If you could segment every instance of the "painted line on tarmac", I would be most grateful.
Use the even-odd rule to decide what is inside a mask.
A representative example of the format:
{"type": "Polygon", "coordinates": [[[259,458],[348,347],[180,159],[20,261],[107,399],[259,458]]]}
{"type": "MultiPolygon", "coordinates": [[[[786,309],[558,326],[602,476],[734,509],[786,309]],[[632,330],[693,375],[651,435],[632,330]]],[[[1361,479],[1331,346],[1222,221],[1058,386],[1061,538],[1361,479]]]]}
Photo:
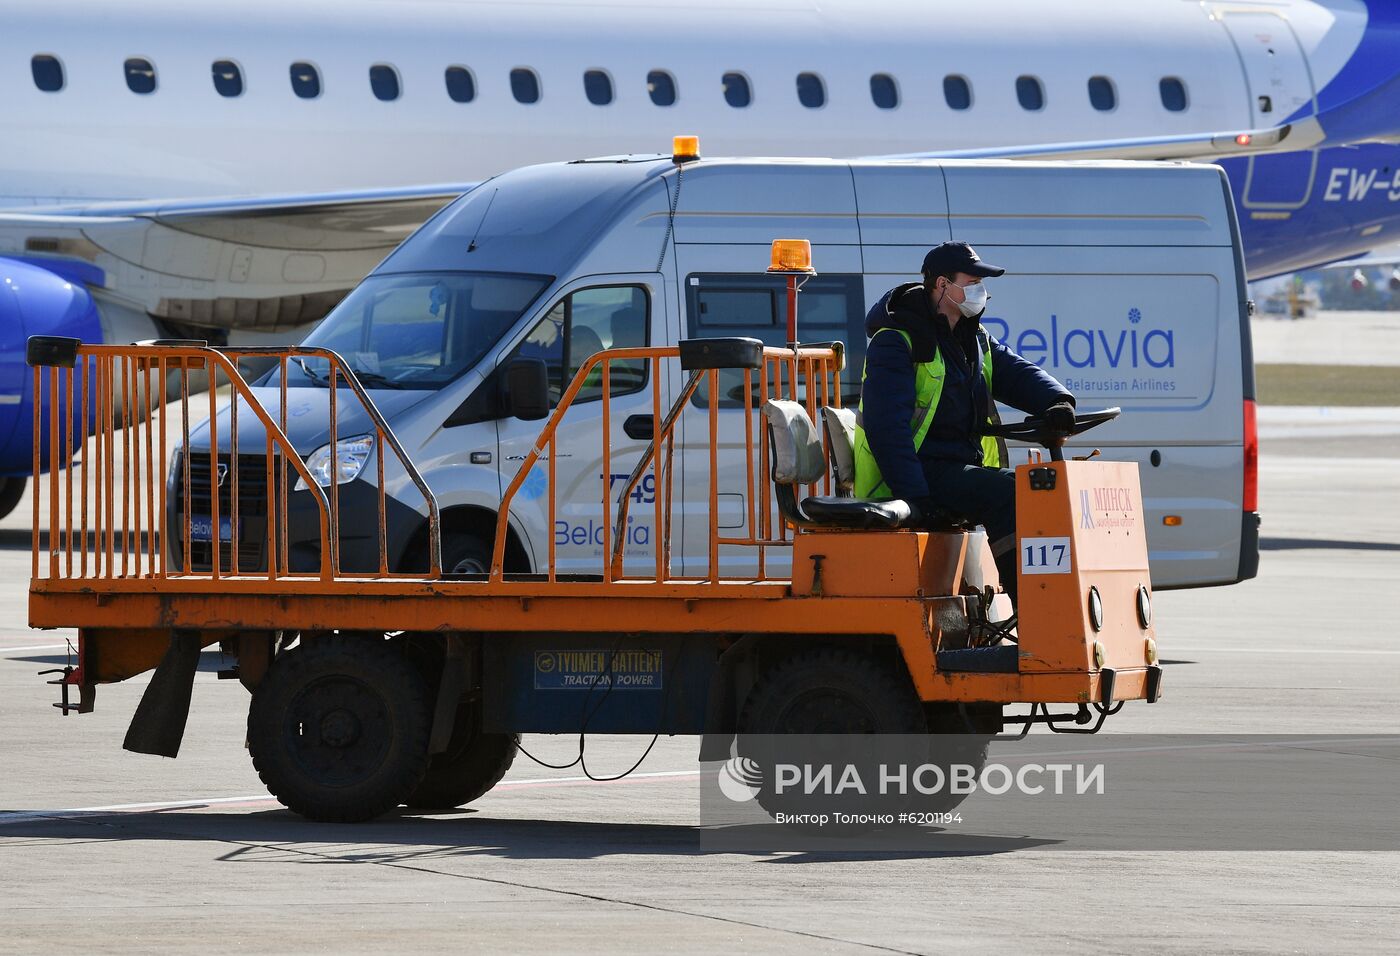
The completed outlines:
{"type": "Polygon", "coordinates": [[[46,650],[59,650],[68,648],[68,644],[48,644],[44,645],[37,645],[13,647],[0,647],[0,654],[8,654],[14,652],[24,652],[46,650]]]}
{"type": "MultiPolygon", "coordinates": [[[[0,826],[44,820],[115,814],[129,814],[176,809],[198,809],[210,806],[277,804],[276,799],[268,794],[253,795],[110,805],[50,810],[0,811],[0,826]]],[[[530,779],[500,783],[492,790],[523,789],[545,786],[566,786],[576,784],[594,784],[617,783],[640,779],[677,779],[699,777],[700,771],[658,771],[632,774],[616,780],[594,780],[586,776],[576,776],[530,779]]]]}
{"type": "Polygon", "coordinates": [[[694,778],[700,776],[700,771],[688,770],[686,771],[664,771],[636,773],[613,779],[596,779],[581,775],[565,777],[528,779],[505,782],[497,785],[493,790],[526,788],[538,786],[557,786],[578,783],[594,783],[599,784],[627,782],[631,780],[669,778],[694,778]]]}
{"type": "Polygon", "coordinates": [[[1263,649],[1255,647],[1224,646],[1178,647],[1174,645],[1167,649],[1172,653],[1196,653],[1221,652],[1255,654],[1263,656],[1271,656],[1277,654],[1304,654],[1322,657],[1333,655],[1356,655],[1367,656],[1400,654],[1400,649],[1339,649],[1327,647],[1321,648],[1271,648],[1263,649]]]}

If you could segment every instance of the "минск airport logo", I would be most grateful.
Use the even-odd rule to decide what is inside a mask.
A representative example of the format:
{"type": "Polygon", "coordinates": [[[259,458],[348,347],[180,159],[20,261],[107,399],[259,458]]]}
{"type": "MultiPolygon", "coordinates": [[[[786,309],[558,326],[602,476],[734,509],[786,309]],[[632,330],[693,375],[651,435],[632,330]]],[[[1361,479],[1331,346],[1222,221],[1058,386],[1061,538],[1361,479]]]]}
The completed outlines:
{"type": "Polygon", "coordinates": [[[737,756],[725,762],[717,771],[717,781],[720,791],[730,800],[739,803],[747,802],[758,796],[762,783],[762,770],[752,758],[737,756]]]}

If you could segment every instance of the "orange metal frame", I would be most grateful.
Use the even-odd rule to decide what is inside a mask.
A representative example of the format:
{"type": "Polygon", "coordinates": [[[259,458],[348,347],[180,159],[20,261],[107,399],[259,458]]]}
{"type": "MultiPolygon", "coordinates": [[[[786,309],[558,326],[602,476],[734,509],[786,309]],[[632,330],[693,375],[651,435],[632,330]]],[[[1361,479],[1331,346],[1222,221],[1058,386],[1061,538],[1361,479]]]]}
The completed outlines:
{"type": "Polygon", "coordinates": [[[330,446],[337,465],[337,400],[341,379],[374,423],[379,521],[379,577],[422,577],[389,572],[385,539],[386,493],[384,466],[386,451],[392,452],[425,499],[431,528],[431,576],[440,574],[437,502],[429,488],[352,371],[334,351],[315,348],[214,348],[178,345],[89,346],[80,346],[73,367],[34,368],[34,475],[48,474],[35,484],[32,577],[37,580],[146,578],[167,581],[185,577],[244,577],[236,544],[240,502],[239,408],[245,404],[260,423],[267,497],[267,568],[254,573],[268,581],[312,577],[323,581],[340,578],[338,549],[340,518],[338,484],[322,489],[286,436],[288,362],[311,358],[328,362],[330,446]],[[181,472],[181,499],[189,503],[197,489],[210,499],[211,557],[209,570],[196,569],[192,560],[193,527],[190,507],[183,508],[181,528],[167,528],[171,404],[175,404],[184,463],[181,472]],[[287,532],[289,466],[312,495],[320,516],[320,568],[310,573],[290,571],[287,532]],[[192,487],[190,436],[191,371],[207,374],[209,489],[192,487]],[[229,385],[229,520],[234,532],[228,568],[222,565],[218,388],[229,385]],[[261,358],[279,363],[280,399],[275,415],[254,396],[239,368],[240,362],[261,358]],[[48,498],[46,573],[41,575],[41,498],[48,498]],[[41,463],[42,406],[47,391],[49,460],[41,463]],[[172,538],[183,545],[179,562],[171,562],[167,545],[172,538]],[[164,401],[173,375],[178,381],[178,402],[164,401]],[[80,508],[74,521],[75,484],[80,508]]]}
{"type": "MultiPolygon", "coordinates": [[[[853,556],[873,567],[904,560],[906,542],[917,542],[918,561],[940,560],[925,531],[850,532],[791,529],[775,510],[766,432],[755,405],[775,396],[803,401],[814,418],[820,404],[840,404],[841,347],[766,348],[760,370],[745,370],[742,421],[748,497],[746,534],[724,537],[710,520],[707,574],[678,576],[670,571],[671,470],[677,415],[664,416],[659,374],[651,374],[654,442],[632,479],[649,465],[658,474],[654,508],[657,527],[654,575],[621,574],[625,540],[614,541],[609,481],[601,481],[605,555],[596,581],[559,577],[552,537],[542,574],[505,575],[504,546],[511,503],[529,472],[547,452],[549,528],[553,526],[556,490],[553,447],[571,404],[595,369],[602,378],[603,475],[611,475],[611,365],[618,361],[677,361],[678,348],[615,349],[595,354],[579,369],[502,498],[491,571],[483,580],[447,580],[441,575],[436,501],[348,366],[333,352],[316,349],[223,350],[184,346],[82,346],[74,369],[35,368],[35,474],[41,472],[39,400],[48,384],[48,480],[36,480],[30,622],[35,627],[76,627],[103,640],[140,639],[178,629],[205,632],[331,631],[487,632],[507,640],[510,632],[623,632],[895,637],[920,698],[931,701],[1052,702],[1098,700],[1099,676],[1090,670],[1033,674],[939,674],[936,664],[938,602],[963,600],[955,592],[933,596],[916,587],[900,594],[794,592],[792,580],[768,574],[764,553],[800,538],[829,553],[853,556]],[[237,516],[227,574],[219,558],[217,398],[209,389],[212,568],[195,571],[189,558],[191,508],[183,508],[184,560],[172,568],[166,558],[167,407],[159,416],[159,492],[156,496],[151,375],[178,374],[182,447],[189,448],[190,371],[202,368],[231,385],[230,423],[237,429],[237,402],[246,402],[261,426],[268,488],[267,568],[250,574],[237,564],[237,516]],[[345,575],[336,561],[339,517],[335,483],[323,493],[285,435],[287,362],[305,355],[330,362],[331,443],[335,447],[336,386],[341,376],[375,423],[381,559],[378,575],[345,575]],[[431,523],[432,568],[427,575],[394,575],[385,564],[384,456],[391,449],[425,497],[431,523]],[[317,573],[292,573],[288,567],[285,524],[288,466],[317,497],[322,562],[317,573]],[[250,356],[275,360],[284,374],[279,415],[259,405],[237,366],[250,356]],[[719,556],[726,546],[757,549],[758,575],[725,575],[719,556]],[[72,519],[76,470],[79,519],[72,519]],[[272,476],[279,468],[283,477],[278,495],[272,476]]],[[[689,399],[702,380],[708,384],[710,515],[717,513],[720,372],[693,373],[675,408],[691,414],[689,399]]],[[[1114,698],[1143,697],[1142,674],[1119,671],[1114,698]]],[[[189,467],[182,474],[184,501],[192,500],[189,467]]],[[[618,509],[624,523],[629,489],[623,488],[618,509]]],[[[236,435],[230,434],[231,463],[238,462],[236,435]]]]}

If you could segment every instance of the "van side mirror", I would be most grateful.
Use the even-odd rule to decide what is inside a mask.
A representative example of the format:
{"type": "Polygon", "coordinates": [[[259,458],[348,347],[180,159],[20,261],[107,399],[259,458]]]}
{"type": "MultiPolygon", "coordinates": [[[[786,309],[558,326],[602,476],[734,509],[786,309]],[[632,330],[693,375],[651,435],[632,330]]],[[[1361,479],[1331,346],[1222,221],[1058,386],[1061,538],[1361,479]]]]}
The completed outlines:
{"type": "Polygon", "coordinates": [[[540,359],[516,359],[507,366],[505,379],[506,407],[509,414],[526,421],[544,419],[549,415],[551,407],[549,389],[549,371],[547,363],[540,359]]]}

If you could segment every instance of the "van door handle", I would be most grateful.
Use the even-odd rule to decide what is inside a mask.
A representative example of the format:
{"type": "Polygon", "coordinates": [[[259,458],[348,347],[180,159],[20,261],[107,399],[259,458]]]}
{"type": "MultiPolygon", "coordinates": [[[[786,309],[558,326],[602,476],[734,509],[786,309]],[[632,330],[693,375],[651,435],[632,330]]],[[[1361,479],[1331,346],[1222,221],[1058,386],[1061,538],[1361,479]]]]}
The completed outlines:
{"type": "Polygon", "coordinates": [[[654,436],[654,424],[652,415],[636,414],[627,417],[624,421],[623,426],[624,433],[629,437],[638,440],[651,440],[654,436]]]}

